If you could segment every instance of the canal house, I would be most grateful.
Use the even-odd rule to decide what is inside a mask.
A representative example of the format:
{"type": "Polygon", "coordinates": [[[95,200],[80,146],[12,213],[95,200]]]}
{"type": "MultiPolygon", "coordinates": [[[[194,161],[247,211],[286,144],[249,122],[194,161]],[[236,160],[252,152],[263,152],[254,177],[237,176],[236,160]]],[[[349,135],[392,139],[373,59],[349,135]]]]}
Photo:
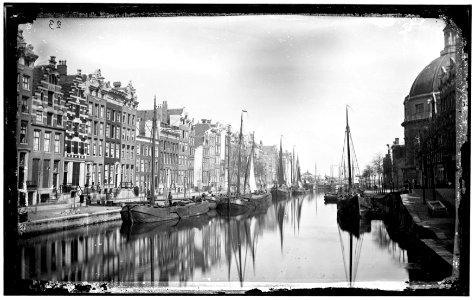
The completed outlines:
{"type": "Polygon", "coordinates": [[[31,166],[28,177],[31,179],[27,185],[28,191],[28,204],[35,204],[39,202],[45,202],[56,201],[60,192],[59,187],[63,181],[64,159],[64,144],[67,107],[60,84],[60,73],[54,56],[51,56],[47,65],[38,66],[34,68],[33,75],[33,83],[32,87],[33,93],[31,112],[33,139],[31,157],[31,166]]]}
{"type": "MultiPolygon", "coordinates": [[[[106,124],[106,117],[100,115],[100,107],[106,107],[105,93],[106,95],[105,87],[106,83],[103,78],[100,70],[97,70],[88,76],[85,82],[86,87],[85,92],[88,108],[88,119],[86,126],[87,141],[85,146],[86,164],[86,177],[85,181],[87,186],[91,186],[94,190],[99,190],[103,181],[104,167],[104,147],[105,139],[103,135],[99,135],[99,128],[101,123],[106,124]]],[[[111,108],[107,108],[108,118],[111,119],[110,112],[111,108]]],[[[116,111],[112,111],[114,117],[116,111]]]]}
{"type": "Polygon", "coordinates": [[[19,29],[17,39],[17,53],[18,57],[17,66],[17,121],[16,134],[17,156],[17,169],[18,179],[17,186],[19,193],[20,206],[27,205],[27,201],[28,193],[31,193],[29,197],[31,205],[35,194],[34,187],[31,182],[32,177],[29,171],[31,159],[30,158],[33,146],[32,115],[32,96],[33,70],[34,64],[38,57],[33,51],[33,46],[26,43],[23,37],[23,31],[19,29]]]}

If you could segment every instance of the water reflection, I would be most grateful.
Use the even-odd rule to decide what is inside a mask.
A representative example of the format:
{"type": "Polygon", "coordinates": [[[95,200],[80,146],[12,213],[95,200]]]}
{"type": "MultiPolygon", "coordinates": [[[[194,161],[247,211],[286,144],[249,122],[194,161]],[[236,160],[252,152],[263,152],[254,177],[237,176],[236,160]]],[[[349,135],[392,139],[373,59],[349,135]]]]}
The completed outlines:
{"type": "Polygon", "coordinates": [[[270,207],[257,213],[233,217],[223,217],[212,214],[160,224],[143,224],[123,225],[119,222],[102,224],[20,240],[22,278],[58,281],[94,281],[183,287],[201,282],[227,283],[237,287],[251,287],[253,282],[269,282],[269,286],[276,282],[307,282],[311,283],[344,281],[344,277],[352,285],[356,281],[386,280],[402,282],[412,278],[417,280],[438,277],[437,272],[427,275],[425,263],[418,252],[402,247],[392,239],[383,222],[375,221],[369,223],[360,221],[356,224],[345,224],[336,218],[336,206],[324,205],[323,194],[313,194],[277,201],[273,200],[270,207]],[[354,243],[350,246],[350,237],[354,243]]]}

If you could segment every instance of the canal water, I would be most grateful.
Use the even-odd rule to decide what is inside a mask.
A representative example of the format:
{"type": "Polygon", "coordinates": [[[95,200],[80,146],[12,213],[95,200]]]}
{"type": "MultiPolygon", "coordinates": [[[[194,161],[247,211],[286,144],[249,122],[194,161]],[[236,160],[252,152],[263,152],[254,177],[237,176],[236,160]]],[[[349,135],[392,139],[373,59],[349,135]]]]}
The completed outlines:
{"type": "Polygon", "coordinates": [[[258,214],[227,218],[212,212],[208,215],[164,224],[141,224],[123,227],[122,222],[111,222],[70,230],[20,239],[22,278],[28,279],[67,282],[108,282],[111,286],[124,287],[129,286],[214,289],[291,288],[334,287],[358,287],[400,290],[415,282],[430,282],[441,280],[451,274],[445,274],[432,262],[427,262],[425,254],[415,247],[401,245],[392,239],[383,221],[360,222],[359,232],[355,236],[341,229],[337,222],[337,204],[324,204],[323,193],[315,193],[273,202],[271,206],[258,214]]]}

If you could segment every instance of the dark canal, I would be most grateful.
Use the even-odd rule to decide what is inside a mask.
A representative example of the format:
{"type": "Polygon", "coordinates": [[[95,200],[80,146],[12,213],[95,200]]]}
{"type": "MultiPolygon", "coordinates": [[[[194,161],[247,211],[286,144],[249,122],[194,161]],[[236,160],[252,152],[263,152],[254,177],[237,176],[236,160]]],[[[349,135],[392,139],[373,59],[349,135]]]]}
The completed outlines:
{"type": "Polygon", "coordinates": [[[55,281],[90,281],[108,282],[113,286],[144,286],[213,289],[292,288],[329,287],[349,286],[400,290],[415,282],[426,282],[440,280],[450,275],[441,273],[436,265],[426,262],[425,255],[415,247],[407,248],[392,240],[383,221],[372,221],[361,225],[359,238],[353,237],[351,247],[349,233],[341,230],[337,223],[336,204],[324,204],[323,193],[315,193],[273,203],[264,214],[227,219],[216,215],[211,215],[162,225],[150,224],[127,227],[118,222],[107,223],[33,237],[20,240],[22,278],[55,281]]]}

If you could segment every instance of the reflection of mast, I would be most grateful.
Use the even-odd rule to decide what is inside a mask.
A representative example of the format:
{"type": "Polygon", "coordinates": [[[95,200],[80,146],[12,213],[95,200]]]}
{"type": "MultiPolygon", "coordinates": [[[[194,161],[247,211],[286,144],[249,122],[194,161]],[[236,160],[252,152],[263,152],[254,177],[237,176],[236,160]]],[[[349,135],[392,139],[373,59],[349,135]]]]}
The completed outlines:
{"type": "Polygon", "coordinates": [[[151,274],[151,282],[153,286],[154,278],[154,249],[153,236],[151,236],[150,239],[150,256],[151,274]]]}
{"type": "Polygon", "coordinates": [[[285,213],[285,208],[284,204],[278,203],[277,206],[277,216],[279,228],[280,233],[281,245],[281,251],[283,251],[283,224],[285,213]]]}
{"type": "Polygon", "coordinates": [[[343,222],[339,221],[339,226],[338,228],[343,259],[346,278],[349,283],[349,286],[352,287],[356,277],[358,267],[364,233],[360,233],[360,225],[358,219],[358,223],[352,224],[340,224],[343,222]],[[349,273],[347,273],[347,268],[342,237],[341,236],[341,230],[348,232],[349,238],[349,262],[348,267],[349,273]],[[356,245],[355,249],[353,249],[353,235],[356,239],[356,245]],[[354,257],[354,251],[356,252],[354,257]]]}

